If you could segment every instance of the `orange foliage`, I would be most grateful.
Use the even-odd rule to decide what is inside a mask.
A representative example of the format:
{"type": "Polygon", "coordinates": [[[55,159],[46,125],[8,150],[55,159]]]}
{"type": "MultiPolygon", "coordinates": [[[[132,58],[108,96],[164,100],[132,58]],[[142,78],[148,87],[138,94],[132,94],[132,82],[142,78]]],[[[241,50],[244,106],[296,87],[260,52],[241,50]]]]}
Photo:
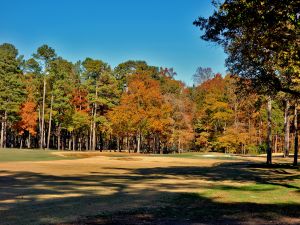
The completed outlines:
{"type": "Polygon", "coordinates": [[[38,118],[36,111],[36,103],[30,100],[27,101],[21,105],[21,108],[19,114],[21,118],[21,120],[17,123],[17,127],[19,131],[20,136],[21,135],[25,132],[23,131],[27,131],[32,135],[36,135],[37,120],[38,118]]]}
{"type": "Polygon", "coordinates": [[[76,111],[82,111],[86,112],[90,111],[89,106],[89,104],[87,98],[88,92],[86,90],[77,88],[73,90],[71,101],[72,105],[75,107],[76,111]]]}
{"type": "Polygon", "coordinates": [[[225,81],[222,77],[221,74],[216,74],[214,78],[206,81],[207,82],[202,83],[201,85],[197,87],[198,90],[203,91],[210,92],[216,94],[221,95],[225,93],[226,82],[225,81]]]}
{"type": "Polygon", "coordinates": [[[121,99],[120,105],[116,107],[109,113],[109,117],[113,125],[113,128],[115,132],[120,134],[122,130],[129,133],[146,132],[144,131],[161,133],[162,131],[166,130],[166,127],[173,121],[168,117],[172,109],[170,104],[165,102],[162,95],[160,91],[160,87],[158,82],[150,78],[145,73],[140,75],[134,75],[132,76],[128,85],[128,91],[124,93],[121,99]]]}

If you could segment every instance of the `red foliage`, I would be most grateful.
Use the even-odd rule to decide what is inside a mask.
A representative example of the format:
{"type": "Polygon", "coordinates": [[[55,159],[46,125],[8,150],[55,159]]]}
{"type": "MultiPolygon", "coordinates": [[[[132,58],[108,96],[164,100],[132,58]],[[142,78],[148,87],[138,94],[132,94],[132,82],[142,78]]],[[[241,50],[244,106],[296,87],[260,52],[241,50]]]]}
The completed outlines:
{"type": "Polygon", "coordinates": [[[25,132],[23,131],[27,131],[32,135],[36,135],[37,131],[36,133],[37,122],[38,116],[36,110],[36,103],[30,100],[27,101],[21,105],[21,108],[19,114],[21,118],[21,119],[16,125],[19,131],[20,136],[21,135],[25,132]]]}
{"type": "Polygon", "coordinates": [[[90,110],[87,98],[88,92],[86,90],[82,89],[79,89],[77,88],[73,90],[71,102],[74,107],[75,107],[76,111],[82,111],[86,112],[90,111],[90,110]]]}

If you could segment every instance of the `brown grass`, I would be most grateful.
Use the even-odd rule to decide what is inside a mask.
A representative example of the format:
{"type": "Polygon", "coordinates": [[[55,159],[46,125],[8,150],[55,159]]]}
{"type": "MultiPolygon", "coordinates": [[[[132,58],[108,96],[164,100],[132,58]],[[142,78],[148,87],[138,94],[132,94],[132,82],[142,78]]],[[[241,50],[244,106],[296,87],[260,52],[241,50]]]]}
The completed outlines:
{"type": "MultiPolygon", "coordinates": [[[[172,222],[180,212],[185,212],[187,219],[210,224],[214,219],[221,219],[219,224],[227,224],[229,220],[235,222],[231,224],[242,224],[240,219],[245,217],[245,212],[236,213],[239,208],[248,207],[259,207],[266,207],[265,218],[260,215],[249,214],[249,219],[255,217],[257,221],[264,221],[260,224],[268,220],[268,204],[276,211],[279,205],[288,212],[290,208],[284,208],[283,204],[293,204],[300,200],[299,192],[300,188],[299,177],[299,171],[289,167],[275,168],[261,167],[258,163],[261,158],[241,158],[234,160],[198,158],[200,159],[184,158],[138,156],[121,153],[93,153],[58,153],[68,156],[75,156],[81,158],[76,160],[66,160],[34,162],[0,163],[0,183],[0,224],[57,224],[70,221],[78,221],[70,224],[87,224],[93,221],[99,224],[111,223],[118,224],[128,224],[132,223],[143,224],[138,218],[144,218],[146,224],[152,223],[163,224],[177,224],[172,222]],[[208,217],[201,220],[195,215],[201,215],[205,206],[209,208],[212,218],[208,217]],[[216,208],[220,207],[220,214],[218,218],[209,207],[216,208]],[[126,220],[114,220],[108,215],[114,215],[113,218],[122,218],[126,220]],[[190,205],[189,211],[197,213],[189,215],[186,211],[190,205]],[[231,209],[234,217],[228,212],[222,209],[231,209]],[[186,207],[177,212],[177,207],[186,207]],[[166,206],[169,214],[163,211],[166,206]],[[176,196],[184,195],[178,200],[176,196]],[[136,217],[136,221],[129,219],[136,217]],[[169,208],[174,206],[174,210],[169,208]]],[[[292,212],[287,214],[274,213],[274,217],[283,224],[293,224],[300,223],[292,212]]]]}

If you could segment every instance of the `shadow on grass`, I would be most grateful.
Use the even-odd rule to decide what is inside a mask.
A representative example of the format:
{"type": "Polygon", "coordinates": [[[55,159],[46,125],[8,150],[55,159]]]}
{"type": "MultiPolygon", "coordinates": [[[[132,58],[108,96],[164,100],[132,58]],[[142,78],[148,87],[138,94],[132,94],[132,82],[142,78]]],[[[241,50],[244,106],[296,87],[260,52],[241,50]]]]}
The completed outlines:
{"type": "MultiPolygon", "coordinates": [[[[259,164],[236,163],[235,162],[217,164],[212,167],[190,166],[161,167],[137,169],[119,168],[125,172],[120,174],[116,173],[108,174],[93,171],[89,174],[74,176],[54,176],[37,173],[0,171],[0,224],[61,224],[66,221],[76,221],[68,224],[193,224],[197,223],[208,224],[300,224],[300,203],[277,203],[223,202],[217,198],[209,197],[196,193],[180,193],[180,190],[187,188],[194,189],[204,188],[214,191],[260,192],[265,193],[271,192],[278,187],[289,190],[299,199],[299,189],[300,174],[298,169],[278,167],[265,168],[259,164]],[[199,179],[212,182],[212,185],[187,182],[171,183],[164,182],[156,185],[133,189],[136,185],[145,184],[169,178],[177,178],[181,180],[192,180],[199,179]],[[251,181],[254,185],[249,186],[219,185],[225,181],[242,183],[251,181]],[[266,186],[254,186],[256,184],[261,184],[266,186]]],[[[113,170],[117,168],[104,168],[113,170]]]]}

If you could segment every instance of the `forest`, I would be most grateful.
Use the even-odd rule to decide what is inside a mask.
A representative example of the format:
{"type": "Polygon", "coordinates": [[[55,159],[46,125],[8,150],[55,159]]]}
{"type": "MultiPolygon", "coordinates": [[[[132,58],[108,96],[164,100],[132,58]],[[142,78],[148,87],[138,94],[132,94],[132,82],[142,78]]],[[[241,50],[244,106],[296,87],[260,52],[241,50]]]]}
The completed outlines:
{"type": "MultiPolygon", "coordinates": [[[[40,46],[30,59],[25,59],[18,52],[17,48],[11,44],[4,43],[0,47],[0,87],[1,137],[0,148],[36,148],[80,151],[95,150],[108,150],[144,153],[171,153],[189,151],[212,151],[242,154],[254,154],[265,153],[267,149],[268,111],[268,96],[253,91],[250,84],[241,86],[239,77],[229,74],[225,75],[215,74],[211,68],[199,67],[195,73],[193,87],[186,86],[183,82],[176,80],[176,72],[171,68],[163,68],[149,65],[144,61],[129,60],[113,68],[102,60],[89,58],[73,63],[56,55],[55,50],[47,45],[40,46]]],[[[272,129],[272,152],[283,152],[285,156],[289,156],[289,151],[295,147],[294,140],[297,135],[297,101],[280,92],[272,101],[271,125],[272,129]]]]}

